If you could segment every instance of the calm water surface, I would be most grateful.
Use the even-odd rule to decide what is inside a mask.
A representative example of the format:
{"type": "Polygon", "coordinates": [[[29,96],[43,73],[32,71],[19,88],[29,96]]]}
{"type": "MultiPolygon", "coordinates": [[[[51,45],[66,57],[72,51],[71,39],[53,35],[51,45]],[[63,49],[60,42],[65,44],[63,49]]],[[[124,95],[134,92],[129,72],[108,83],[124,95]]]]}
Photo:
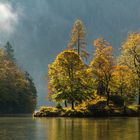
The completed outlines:
{"type": "Polygon", "coordinates": [[[30,117],[0,117],[0,140],[140,140],[140,118],[91,118],[87,119],[85,118],[81,119],[73,118],[36,118],[34,119],[30,117]]]}

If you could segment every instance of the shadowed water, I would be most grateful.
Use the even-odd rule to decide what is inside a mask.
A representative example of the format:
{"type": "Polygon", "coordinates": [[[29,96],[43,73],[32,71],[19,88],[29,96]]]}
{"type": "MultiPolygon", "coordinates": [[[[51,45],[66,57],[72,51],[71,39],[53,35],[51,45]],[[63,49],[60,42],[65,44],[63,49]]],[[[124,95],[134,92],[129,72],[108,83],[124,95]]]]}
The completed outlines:
{"type": "Polygon", "coordinates": [[[140,140],[140,118],[92,118],[94,119],[88,118],[79,119],[75,118],[36,118],[34,119],[30,117],[0,117],[0,140],[140,140]]]}

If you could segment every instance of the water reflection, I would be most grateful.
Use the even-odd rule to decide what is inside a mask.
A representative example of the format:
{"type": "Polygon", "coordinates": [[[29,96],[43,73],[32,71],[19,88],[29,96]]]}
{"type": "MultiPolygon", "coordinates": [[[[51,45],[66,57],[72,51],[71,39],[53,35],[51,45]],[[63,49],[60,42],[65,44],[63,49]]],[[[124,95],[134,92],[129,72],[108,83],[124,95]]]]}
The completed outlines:
{"type": "Polygon", "coordinates": [[[48,119],[40,119],[38,120],[40,124],[42,124],[46,130],[46,136],[47,140],[93,140],[91,139],[98,140],[140,140],[139,131],[140,118],[119,118],[97,119],[88,119],[62,118],[50,118],[48,119]]]}
{"type": "Polygon", "coordinates": [[[33,140],[35,137],[34,133],[36,132],[36,128],[34,127],[35,121],[29,121],[32,120],[26,117],[24,118],[20,117],[16,118],[18,117],[0,117],[0,140],[33,140]]]}
{"type": "Polygon", "coordinates": [[[1,117],[0,120],[0,140],[140,140],[140,133],[139,135],[140,127],[140,119],[138,118],[97,118],[90,119],[66,118],[37,118],[33,119],[30,117],[1,117]]]}

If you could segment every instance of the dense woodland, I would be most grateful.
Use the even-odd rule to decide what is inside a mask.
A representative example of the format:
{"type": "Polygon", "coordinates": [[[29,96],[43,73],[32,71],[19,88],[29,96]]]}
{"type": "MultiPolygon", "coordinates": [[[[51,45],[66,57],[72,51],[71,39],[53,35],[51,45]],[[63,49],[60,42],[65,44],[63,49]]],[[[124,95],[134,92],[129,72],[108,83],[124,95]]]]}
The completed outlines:
{"type": "Polygon", "coordinates": [[[17,64],[17,61],[14,56],[14,51],[11,44],[8,41],[5,46],[4,44],[4,47],[0,49],[0,114],[6,113],[4,114],[17,113],[29,113],[33,112],[36,106],[36,102],[37,94],[36,89],[34,85],[33,81],[30,75],[27,71],[23,71],[17,64]]]}
{"type": "Polygon", "coordinates": [[[50,64],[48,68],[48,79],[49,99],[54,101],[60,104],[64,104],[66,107],[71,104],[72,109],[84,102],[90,102],[98,97],[102,98],[102,97],[106,99],[106,105],[108,106],[113,103],[113,104],[117,103],[118,105],[123,106],[129,105],[134,103],[140,105],[140,32],[134,32],[128,33],[128,35],[122,44],[120,48],[121,52],[120,56],[114,57],[112,45],[108,41],[103,38],[99,38],[93,41],[94,53],[91,57],[86,50],[87,45],[86,38],[86,30],[81,20],[77,20],[74,24],[71,33],[70,40],[68,44],[66,49],[59,54],[54,61],[50,64]],[[89,64],[89,57],[92,58],[89,64]]]}

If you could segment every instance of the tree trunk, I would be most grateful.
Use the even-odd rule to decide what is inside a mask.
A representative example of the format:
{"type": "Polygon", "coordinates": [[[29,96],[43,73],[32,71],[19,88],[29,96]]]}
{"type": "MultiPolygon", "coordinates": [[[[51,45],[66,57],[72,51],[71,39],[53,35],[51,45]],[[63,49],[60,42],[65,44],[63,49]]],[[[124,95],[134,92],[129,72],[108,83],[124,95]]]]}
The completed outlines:
{"type": "Polygon", "coordinates": [[[140,105],[140,86],[139,89],[139,94],[138,105],[140,105]]]}
{"type": "Polygon", "coordinates": [[[110,97],[109,92],[107,92],[107,107],[109,104],[110,97]]]}
{"type": "Polygon", "coordinates": [[[109,106],[110,96],[110,91],[107,87],[106,94],[107,92],[107,106],[109,106]]]}
{"type": "Polygon", "coordinates": [[[126,114],[126,104],[124,100],[124,107],[123,105],[124,110],[123,108],[124,111],[124,114],[126,114]]]}
{"type": "Polygon", "coordinates": [[[65,107],[67,107],[67,101],[65,99],[64,105],[65,103],[65,107]]]}
{"type": "Polygon", "coordinates": [[[138,105],[140,105],[140,79],[138,83],[139,85],[138,91],[139,89],[138,93],[139,92],[138,102],[138,105]]]}
{"type": "Polygon", "coordinates": [[[72,104],[72,110],[74,110],[74,102],[73,100],[71,106],[72,104]]]}
{"type": "Polygon", "coordinates": [[[78,54],[80,57],[80,40],[78,35],[78,40],[77,44],[78,48],[78,54]]]}

